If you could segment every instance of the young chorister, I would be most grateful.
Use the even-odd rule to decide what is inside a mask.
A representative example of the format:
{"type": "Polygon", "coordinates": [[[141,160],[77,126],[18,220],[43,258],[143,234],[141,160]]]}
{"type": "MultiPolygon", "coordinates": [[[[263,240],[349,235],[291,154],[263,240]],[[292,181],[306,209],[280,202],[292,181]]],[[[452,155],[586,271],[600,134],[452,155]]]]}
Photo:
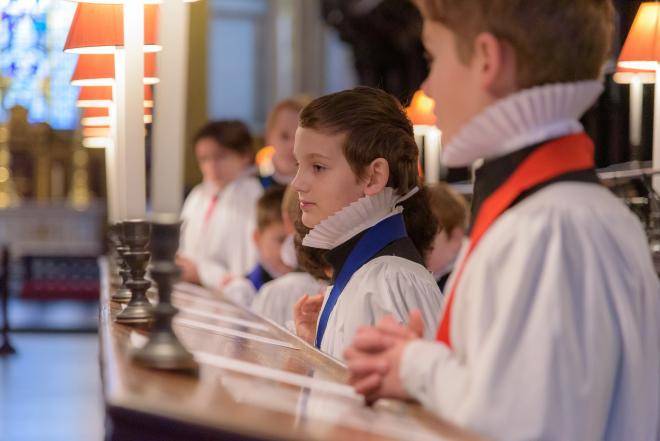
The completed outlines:
{"type": "Polygon", "coordinates": [[[594,144],[578,121],[603,91],[601,72],[611,50],[614,9],[611,0],[460,0],[418,0],[424,18],[423,40],[431,61],[430,73],[422,88],[435,101],[438,124],[443,133],[442,161],[450,168],[484,162],[476,171],[473,218],[468,247],[464,247],[447,286],[445,302],[436,341],[420,340],[418,316],[412,315],[407,328],[390,319],[360,331],[345,354],[351,373],[350,383],[372,400],[382,397],[414,398],[446,420],[465,426],[492,440],[660,440],[660,283],[652,264],[647,240],[638,219],[610,191],[599,183],[594,167],[594,144]]]}
{"type": "Polygon", "coordinates": [[[270,112],[266,121],[265,136],[266,144],[274,148],[274,153],[272,157],[273,173],[267,176],[262,176],[260,179],[264,188],[268,188],[274,185],[284,186],[288,185],[296,174],[297,164],[293,154],[294,138],[296,130],[298,126],[298,117],[301,110],[309,101],[305,96],[299,96],[285,99],[277,103],[270,112]]]}
{"type": "Polygon", "coordinates": [[[438,229],[431,249],[426,256],[426,266],[432,273],[437,282],[440,289],[444,294],[444,288],[449,277],[455,266],[455,261],[460,250],[466,241],[465,236],[468,220],[468,206],[464,197],[454,190],[446,182],[438,182],[427,187],[431,211],[438,221],[438,229]]]}
{"type": "Polygon", "coordinates": [[[324,291],[326,284],[323,280],[325,276],[318,278],[300,268],[297,257],[294,242],[295,227],[294,223],[300,216],[300,211],[297,194],[292,187],[287,186],[282,203],[282,220],[286,238],[282,244],[280,253],[282,262],[293,270],[263,285],[254,300],[251,307],[253,311],[293,330],[293,308],[298,299],[305,294],[314,295],[324,291]]]}
{"type": "Polygon", "coordinates": [[[204,181],[195,187],[187,197],[181,215],[183,221],[180,250],[177,256],[177,262],[182,268],[182,280],[200,284],[210,289],[218,290],[234,277],[243,275],[253,269],[257,262],[257,251],[252,238],[255,228],[257,200],[263,192],[260,182],[254,175],[253,163],[254,155],[252,138],[247,127],[239,121],[218,121],[209,123],[200,129],[194,139],[194,150],[204,181]]]}
{"type": "Polygon", "coordinates": [[[273,280],[290,272],[292,268],[283,262],[281,255],[282,244],[286,241],[287,235],[282,216],[282,201],[285,188],[280,186],[272,186],[264,191],[263,195],[257,200],[256,221],[256,227],[252,239],[257,249],[258,255],[258,263],[243,277],[235,277],[224,286],[222,290],[225,297],[246,307],[250,307],[257,296],[257,294],[264,285],[273,280]]]}
{"type": "Polygon", "coordinates": [[[437,229],[437,224],[428,207],[428,200],[419,187],[418,165],[418,149],[414,140],[412,126],[398,101],[383,91],[364,86],[318,98],[303,109],[296,134],[294,152],[299,165],[292,186],[297,192],[302,213],[301,222],[309,231],[302,240],[302,253],[307,249],[322,250],[333,280],[325,295],[303,296],[296,305],[294,315],[297,334],[330,355],[340,358],[360,326],[373,324],[388,313],[405,322],[413,309],[421,310],[426,337],[431,338],[435,331],[441,304],[441,294],[433,277],[424,266],[424,255],[430,247],[437,229]]]}

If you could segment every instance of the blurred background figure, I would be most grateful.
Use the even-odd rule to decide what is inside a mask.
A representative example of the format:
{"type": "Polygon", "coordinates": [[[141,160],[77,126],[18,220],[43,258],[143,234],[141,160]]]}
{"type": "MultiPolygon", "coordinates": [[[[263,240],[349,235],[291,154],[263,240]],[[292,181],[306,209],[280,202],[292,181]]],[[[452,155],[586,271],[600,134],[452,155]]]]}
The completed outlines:
{"type": "Polygon", "coordinates": [[[253,162],[254,158],[253,139],[246,125],[239,121],[227,120],[210,122],[199,130],[194,139],[194,150],[204,180],[187,196],[181,215],[183,221],[180,251],[176,262],[183,268],[182,279],[187,282],[200,284],[210,289],[220,289],[235,277],[240,277],[252,269],[257,262],[257,251],[252,240],[256,218],[256,202],[262,193],[262,187],[254,175],[253,162]]]}

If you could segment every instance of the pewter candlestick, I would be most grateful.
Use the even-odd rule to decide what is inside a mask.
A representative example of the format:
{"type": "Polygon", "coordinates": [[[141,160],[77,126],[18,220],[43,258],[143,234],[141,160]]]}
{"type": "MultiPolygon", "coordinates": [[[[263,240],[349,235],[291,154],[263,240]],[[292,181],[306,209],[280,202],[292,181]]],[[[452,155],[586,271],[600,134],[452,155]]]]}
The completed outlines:
{"type": "Polygon", "coordinates": [[[181,270],[175,263],[175,256],[179,243],[180,221],[172,219],[163,219],[152,223],[150,248],[152,253],[152,264],[150,272],[151,276],[158,286],[158,295],[159,301],[153,312],[155,322],[148,341],[144,347],[137,349],[132,353],[132,357],[135,362],[144,366],[156,369],[180,371],[192,374],[198,374],[198,365],[191,354],[182,344],[174,332],[172,325],[172,320],[179,310],[171,304],[172,285],[180,275],[181,270]]]}
{"type": "Polygon", "coordinates": [[[125,284],[131,292],[132,296],[127,306],[117,315],[115,319],[118,323],[127,324],[145,324],[151,321],[153,317],[152,313],[153,308],[146,296],[146,292],[152,284],[144,278],[149,261],[150,255],[149,251],[145,251],[145,248],[149,242],[150,234],[150,224],[143,220],[129,220],[122,223],[122,238],[124,243],[128,246],[129,250],[123,253],[123,258],[130,270],[129,280],[125,284]]]}

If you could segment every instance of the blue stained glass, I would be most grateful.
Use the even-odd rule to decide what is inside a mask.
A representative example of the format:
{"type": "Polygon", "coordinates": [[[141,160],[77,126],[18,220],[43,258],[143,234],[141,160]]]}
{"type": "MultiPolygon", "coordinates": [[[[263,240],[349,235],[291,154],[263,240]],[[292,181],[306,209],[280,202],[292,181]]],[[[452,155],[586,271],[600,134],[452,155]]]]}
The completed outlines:
{"type": "Polygon", "coordinates": [[[47,122],[55,129],[75,129],[79,115],[76,106],[77,88],[70,86],[69,81],[75,65],[76,57],[62,52],[75,7],[74,3],[56,0],[0,0],[0,76],[5,78],[0,84],[5,89],[0,91],[0,121],[7,119],[7,110],[16,105],[20,105],[28,109],[28,121],[34,123],[47,122]]]}

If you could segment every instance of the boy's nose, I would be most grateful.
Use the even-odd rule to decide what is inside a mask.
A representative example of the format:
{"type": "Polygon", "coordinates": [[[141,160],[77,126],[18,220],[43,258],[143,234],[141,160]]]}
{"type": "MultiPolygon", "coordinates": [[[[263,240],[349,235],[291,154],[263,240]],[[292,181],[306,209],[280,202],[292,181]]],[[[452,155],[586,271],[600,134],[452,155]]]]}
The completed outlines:
{"type": "Polygon", "coordinates": [[[303,177],[301,172],[299,168],[295,175],[290,185],[291,185],[294,190],[299,193],[305,191],[305,187],[303,177]]]}

